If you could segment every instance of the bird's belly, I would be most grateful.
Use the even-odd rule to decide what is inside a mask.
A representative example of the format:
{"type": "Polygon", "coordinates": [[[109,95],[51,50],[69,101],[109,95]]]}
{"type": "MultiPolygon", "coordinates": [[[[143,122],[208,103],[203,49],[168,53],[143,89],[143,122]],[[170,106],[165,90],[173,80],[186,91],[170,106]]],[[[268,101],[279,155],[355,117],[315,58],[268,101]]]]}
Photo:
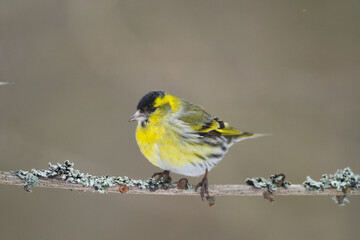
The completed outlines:
{"type": "Polygon", "coordinates": [[[169,132],[165,134],[161,135],[161,131],[159,131],[159,135],[153,136],[146,136],[146,138],[140,134],[137,134],[137,140],[141,151],[146,158],[154,165],[162,169],[175,173],[188,176],[198,176],[205,173],[206,169],[210,170],[220,161],[225,153],[221,148],[214,148],[213,146],[194,144],[194,142],[189,141],[181,141],[178,136],[169,132]]]}

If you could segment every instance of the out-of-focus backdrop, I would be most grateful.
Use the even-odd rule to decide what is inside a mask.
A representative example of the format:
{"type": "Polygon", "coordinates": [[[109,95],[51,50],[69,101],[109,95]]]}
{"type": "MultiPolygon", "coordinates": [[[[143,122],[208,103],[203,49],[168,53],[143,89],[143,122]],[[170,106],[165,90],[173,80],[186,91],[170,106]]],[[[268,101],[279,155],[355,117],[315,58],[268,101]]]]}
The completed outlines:
{"type": "MultiPolygon", "coordinates": [[[[274,134],[271,136],[242,142],[234,146],[219,165],[209,173],[210,184],[241,184],[246,177],[265,176],[284,171],[292,183],[302,183],[308,174],[318,180],[323,172],[332,173],[337,169],[349,166],[359,174],[360,138],[360,66],[360,1],[100,1],[22,1],[2,0],[0,4],[0,80],[17,84],[0,87],[0,170],[47,168],[47,162],[62,162],[67,159],[74,162],[76,168],[95,175],[106,174],[146,179],[159,169],[151,165],[141,154],[135,141],[135,123],[127,123],[141,97],[150,90],[164,90],[203,106],[209,111],[243,130],[274,134]]],[[[350,197],[351,203],[345,207],[337,207],[329,197],[277,197],[273,205],[259,197],[218,197],[215,206],[210,208],[197,197],[140,196],[113,194],[96,194],[44,189],[36,189],[30,194],[17,187],[0,185],[0,233],[2,239],[253,239],[359,239],[360,197],[350,197]]],[[[195,185],[201,178],[190,178],[195,185]]],[[[174,175],[175,180],[182,176],[174,175]]]]}

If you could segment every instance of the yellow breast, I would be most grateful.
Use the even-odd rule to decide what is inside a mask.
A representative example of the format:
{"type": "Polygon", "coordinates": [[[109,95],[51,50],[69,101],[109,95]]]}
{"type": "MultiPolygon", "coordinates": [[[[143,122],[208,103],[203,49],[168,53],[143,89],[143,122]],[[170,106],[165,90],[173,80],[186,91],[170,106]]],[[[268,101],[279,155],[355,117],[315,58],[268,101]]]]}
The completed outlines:
{"type": "Polygon", "coordinates": [[[137,128],[136,135],[137,142],[141,151],[146,158],[154,165],[163,169],[170,170],[165,168],[169,167],[172,169],[183,166],[188,163],[200,162],[200,160],[193,154],[200,150],[192,145],[188,144],[185,142],[180,142],[178,133],[176,132],[169,126],[164,125],[160,126],[150,124],[143,128],[140,123],[137,128]]]}
{"type": "Polygon", "coordinates": [[[158,166],[158,161],[159,149],[158,145],[159,141],[161,141],[164,136],[165,132],[165,128],[149,125],[145,128],[142,127],[140,122],[137,127],[136,134],[136,139],[140,149],[142,153],[150,162],[156,166],[158,166]]]}

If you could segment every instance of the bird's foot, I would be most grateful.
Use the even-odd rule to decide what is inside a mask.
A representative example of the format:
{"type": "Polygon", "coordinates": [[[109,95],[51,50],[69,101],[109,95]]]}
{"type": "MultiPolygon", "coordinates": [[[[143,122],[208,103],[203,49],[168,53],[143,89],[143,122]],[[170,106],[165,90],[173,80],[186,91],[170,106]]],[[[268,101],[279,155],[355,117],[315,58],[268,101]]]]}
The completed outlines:
{"type": "Polygon", "coordinates": [[[170,171],[166,170],[162,171],[164,172],[158,172],[153,174],[152,177],[153,178],[157,181],[161,181],[162,179],[162,182],[167,183],[171,183],[172,180],[170,176],[170,171]]]}
{"type": "Polygon", "coordinates": [[[204,201],[205,193],[207,197],[210,197],[208,190],[208,181],[207,176],[208,172],[207,168],[205,174],[203,178],[195,187],[195,192],[200,186],[200,194],[202,201],[204,201]]]}

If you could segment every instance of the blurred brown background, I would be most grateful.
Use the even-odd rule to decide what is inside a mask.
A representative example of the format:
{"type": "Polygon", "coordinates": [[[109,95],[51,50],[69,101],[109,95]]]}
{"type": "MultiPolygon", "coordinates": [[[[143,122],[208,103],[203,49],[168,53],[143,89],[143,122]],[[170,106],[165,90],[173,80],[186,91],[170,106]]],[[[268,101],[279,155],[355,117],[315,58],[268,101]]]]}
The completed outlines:
{"type": "MultiPolygon", "coordinates": [[[[62,162],[67,159],[75,162],[75,167],[95,175],[107,174],[145,179],[158,169],[150,164],[141,154],[135,142],[135,124],[127,123],[139,100],[148,90],[164,90],[203,106],[210,112],[244,130],[274,134],[274,136],[245,141],[233,147],[220,164],[210,172],[210,183],[225,184],[243,183],[246,177],[267,176],[273,173],[285,172],[292,183],[301,183],[308,174],[318,180],[323,172],[333,173],[336,169],[348,166],[359,174],[360,136],[359,120],[360,82],[360,1],[137,1],[23,1],[1,0],[0,5],[0,81],[9,81],[17,84],[0,87],[0,170],[46,168],[48,162],[62,162]]],[[[261,198],[218,197],[215,206],[210,208],[197,197],[140,196],[113,194],[97,194],[41,189],[36,189],[30,194],[17,187],[0,185],[0,239],[193,239],[359,239],[360,197],[350,197],[351,203],[345,207],[337,207],[329,197],[277,197],[275,203],[271,204],[261,198]]],[[[201,178],[190,178],[194,185],[201,178]]]]}

